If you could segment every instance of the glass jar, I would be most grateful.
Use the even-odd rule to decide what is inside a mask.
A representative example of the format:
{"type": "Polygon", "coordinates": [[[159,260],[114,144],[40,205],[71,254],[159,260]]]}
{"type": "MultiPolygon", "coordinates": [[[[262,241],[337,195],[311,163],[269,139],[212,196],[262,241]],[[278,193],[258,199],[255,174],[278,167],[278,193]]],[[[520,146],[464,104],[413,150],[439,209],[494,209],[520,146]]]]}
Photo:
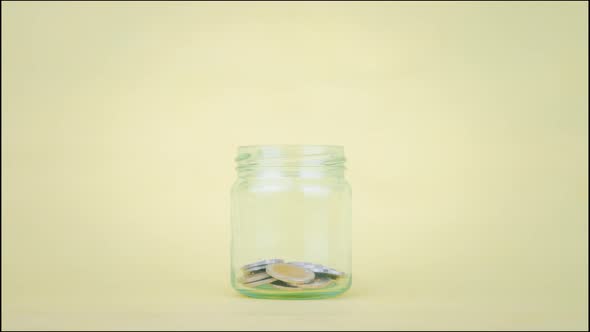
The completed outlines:
{"type": "Polygon", "coordinates": [[[232,188],[231,206],[232,239],[231,246],[231,285],[239,292],[248,296],[260,298],[324,298],[339,295],[351,287],[351,189],[344,176],[345,157],[342,146],[278,145],[239,147],[236,159],[238,177],[232,188]]]}

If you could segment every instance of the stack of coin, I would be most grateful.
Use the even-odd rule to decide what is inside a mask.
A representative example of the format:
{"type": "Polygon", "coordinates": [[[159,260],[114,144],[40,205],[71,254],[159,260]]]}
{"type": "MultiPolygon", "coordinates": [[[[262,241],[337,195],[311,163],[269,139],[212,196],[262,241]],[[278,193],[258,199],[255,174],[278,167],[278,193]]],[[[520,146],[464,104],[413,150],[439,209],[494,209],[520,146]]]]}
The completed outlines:
{"type": "Polygon", "coordinates": [[[300,291],[308,289],[319,289],[327,287],[333,284],[336,279],[343,277],[344,273],[323,265],[306,262],[292,262],[286,263],[281,259],[266,259],[243,266],[242,270],[244,274],[239,280],[244,286],[253,287],[269,284],[274,288],[289,291],[300,291]]]}
{"type": "Polygon", "coordinates": [[[281,259],[267,259],[248,264],[242,267],[243,275],[239,280],[244,286],[251,287],[255,287],[270,283],[275,281],[278,279],[275,279],[266,273],[266,267],[270,264],[275,264],[285,262],[281,259]]]}

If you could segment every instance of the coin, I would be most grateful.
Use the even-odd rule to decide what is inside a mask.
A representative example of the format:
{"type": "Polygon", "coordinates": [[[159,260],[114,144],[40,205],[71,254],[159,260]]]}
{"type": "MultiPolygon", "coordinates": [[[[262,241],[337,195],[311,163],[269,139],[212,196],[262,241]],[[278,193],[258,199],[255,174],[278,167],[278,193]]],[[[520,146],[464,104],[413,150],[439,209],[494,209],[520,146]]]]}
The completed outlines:
{"type": "Polygon", "coordinates": [[[307,283],[311,281],[315,278],[315,273],[303,267],[285,263],[277,263],[275,264],[271,264],[266,267],[266,273],[272,277],[281,281],[292,284],[302,284],[307,283]]]}
{"type": "Polygon", "coordinates": [[[265,259],[267,260],[263,260],[248,264],[243,266],[242,269],[245,270],[249,270],[255,267],[265,266],[269,264],[279,263],[283,263],[284,261],[281,259],[265,259]]]}
{"type": "Polygon", "coordinates": [[[280,281],[276,281],[272,283],[271,282],[271,286],[278,289],[290,291],[298,291],[302,290],[302,289],[296,286],[280,281]]]}
{"type": "Polygon", "coordinates": [[[319,278],[315,278],[312,282],[304,284],[300,284],[296,286],[304,289],[317,289],[326,287],[330,285],[335,282],[334,280],[328,277],[323,277],[319,278]]]}
{"type": "Polygon", "coordinates": [[[337,277],[341,277],[344,276],[344,273],[339,271],[320,264],[318,264],[307,262],[289,262],[288,264],[299,266],[314,272],[317,273],[322,273],[327,274],[331,276],[337,277]]]}
{"type": "Polygon", "coordinates": [[[247,269],[242,269],[244,273],[256,273],[265,270],[267,265],[261,265],[257,266],[251,267],[247,269]]]}
{"type": "Polygon", "coordinates": [[[316,280],[318,278],[329,278],[335,280],[336,280],[343,276],[337,276],[333,274],[321,273],[315,272],[316,276],[316,280]]]}
{"type": "Polygon", "coordinates": [[[261,272],[259,273],[249,274],[244,276],[238,280],[242,283],[249,283],[257,281],[271,277],[265,272],[261,272]]]}
{"type": "Polygon", "coordinates": [[[255,287],[266,284],[271,283],[275,281],[277,281],[277,279],[270,277],[268,278],[252,282],[242,284],[245,286],[248,287],[255,287]]]}

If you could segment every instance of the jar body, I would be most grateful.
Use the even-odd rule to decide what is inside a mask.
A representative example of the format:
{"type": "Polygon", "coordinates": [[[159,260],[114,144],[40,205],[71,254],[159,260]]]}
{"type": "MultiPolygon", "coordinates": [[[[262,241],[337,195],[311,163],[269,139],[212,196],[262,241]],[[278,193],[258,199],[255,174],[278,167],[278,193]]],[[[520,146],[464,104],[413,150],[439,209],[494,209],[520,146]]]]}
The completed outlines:
{"type": "Polygon", "coordinates": [[[326,160],[334,160],[334,154],[315,165],[297,162],[302,147],[295,146],[290,149],[283,147],[275,148],[288,150],[281,153],[297,157],[279,166],[268,166],[263,163],[248,168],[246,176],[239,176],[232,188],[232,214],[231,283],[238,292],[249,296],[263,298],[323,298],[337,295],[347,290],[351,284],[351,189],[343,174],[343,165],[325,165],[326,160]],[[291,280],[288,271],[286,276],[274,273],[272,263],[285,264],[292,264],[314,274],[314,278],[305,282],[291,280]]]}

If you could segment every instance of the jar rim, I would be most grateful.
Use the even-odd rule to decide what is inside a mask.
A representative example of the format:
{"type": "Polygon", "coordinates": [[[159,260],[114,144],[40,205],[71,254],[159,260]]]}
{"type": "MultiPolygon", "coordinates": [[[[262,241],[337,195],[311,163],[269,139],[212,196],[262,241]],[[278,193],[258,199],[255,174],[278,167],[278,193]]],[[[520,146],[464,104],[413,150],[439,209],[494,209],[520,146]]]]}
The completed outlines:
{"type": "Polygon", "coordinates": [[[324,166],[333,167],[342,167],[345,161],[344,152],[344,147],[340,145],[300,145],[284,144],[282,145],[247,145],[238,147],[238,153],[235,160],[238,164],[238,168],[249,167],[280,167],[324,166]]]}
{"type": "Polygon", "coordinates": [[[246,145],[238,146],[238,150],[247,149],[264,149],[268,148],[273,149],[304,149],[308,148],[319,149],[319,148],[326,149],[344,149],[343,145],[334,145],[312,144],[257,144],[255,145],[246,145]]]}

